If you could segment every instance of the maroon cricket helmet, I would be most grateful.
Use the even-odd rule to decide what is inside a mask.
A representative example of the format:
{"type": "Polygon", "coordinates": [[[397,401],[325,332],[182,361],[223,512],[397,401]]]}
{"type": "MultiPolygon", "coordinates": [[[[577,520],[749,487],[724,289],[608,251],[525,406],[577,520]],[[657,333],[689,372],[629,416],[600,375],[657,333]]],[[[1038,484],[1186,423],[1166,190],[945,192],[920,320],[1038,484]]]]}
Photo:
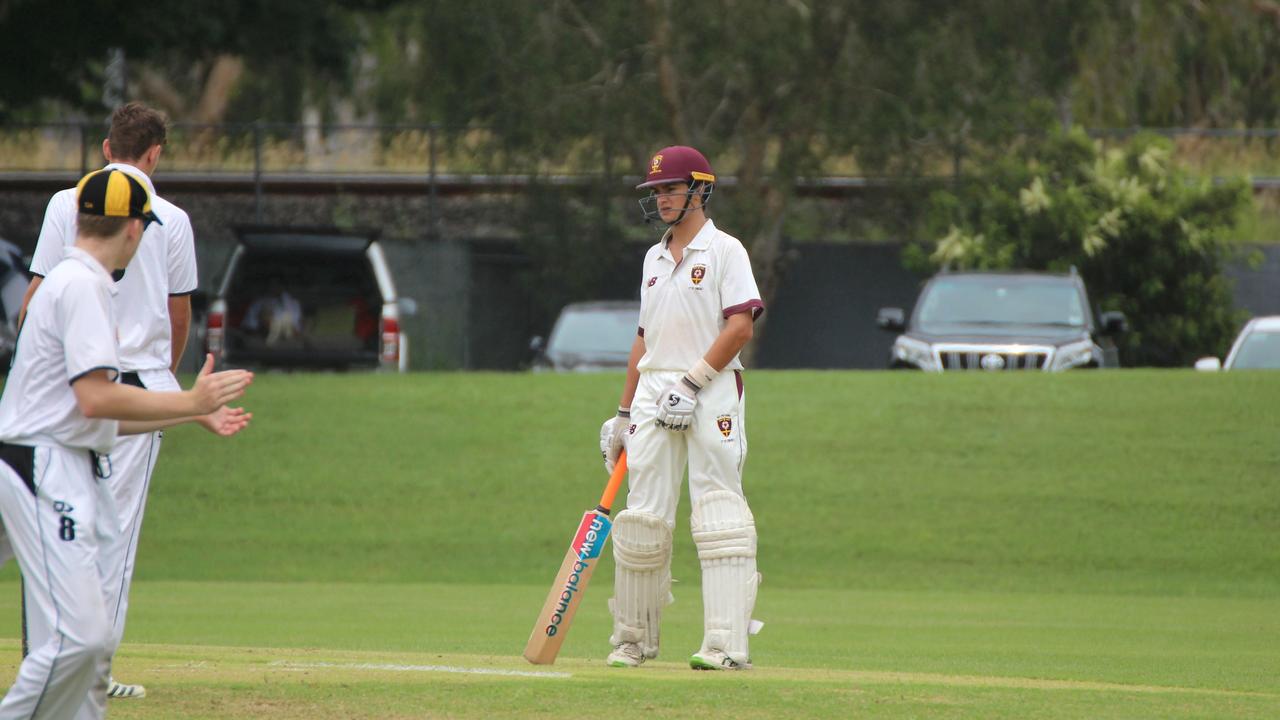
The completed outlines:
{"type": "Polygon", "coordinates": [[[665,183],[684,182],[692,185],[696,182],[715,183],[715,176],[707,159],[696,149],[686,146],[672,146],[661,149],[651,158],[644,181],[635,188],[642,189],[665,183]]]}

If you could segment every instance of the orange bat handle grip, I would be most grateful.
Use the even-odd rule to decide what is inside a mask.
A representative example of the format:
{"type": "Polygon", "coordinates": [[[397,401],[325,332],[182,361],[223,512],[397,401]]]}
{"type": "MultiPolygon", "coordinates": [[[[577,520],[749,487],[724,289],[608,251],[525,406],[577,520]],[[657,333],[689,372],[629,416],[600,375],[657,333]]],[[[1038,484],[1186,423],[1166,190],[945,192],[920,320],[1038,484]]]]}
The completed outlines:
{"type": "Polygon", "coordinates": [[[618,491],[627,472],[627,455],[625,449],[619,456],[604,492],[602,495],[598,508],[607,514],[609,513],[618,491]]]}

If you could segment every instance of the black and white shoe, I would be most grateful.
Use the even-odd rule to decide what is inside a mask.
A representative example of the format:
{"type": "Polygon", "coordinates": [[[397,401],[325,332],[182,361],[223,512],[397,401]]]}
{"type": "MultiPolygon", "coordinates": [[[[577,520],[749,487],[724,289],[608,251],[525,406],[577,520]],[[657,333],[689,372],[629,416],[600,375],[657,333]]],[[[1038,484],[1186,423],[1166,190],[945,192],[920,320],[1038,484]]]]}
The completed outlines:
{"type": "Polygon", "coordinates": [[[140,685],[132,685],[120,683],[109,677],[109,683],[107,694],[108,698],[123,699],[136,699],[145,697],[146,693],[144,686],[140,685]]]}

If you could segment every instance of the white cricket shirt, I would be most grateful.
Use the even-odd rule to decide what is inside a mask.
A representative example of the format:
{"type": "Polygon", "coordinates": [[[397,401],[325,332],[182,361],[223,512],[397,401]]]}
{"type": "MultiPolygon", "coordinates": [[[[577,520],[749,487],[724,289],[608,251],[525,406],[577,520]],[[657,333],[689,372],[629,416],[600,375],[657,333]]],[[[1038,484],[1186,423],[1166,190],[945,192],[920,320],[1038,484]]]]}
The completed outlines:
{"type": "Polygon", "coordinates": [[[113,301],[117,291],[110,275],[92,256],[77,247],[66,248],[64,260],[51,270],[33,296],[18,339],[11,367],[0,402],[0,441],[29,445],[55,445],[110,453],[118,432],[118,420],[85,418],[78,406],[71,383],[93,370],[106,369],[114,380],[119,374],[113,301]]]}
{"type": "MultiPolygon", "coordinates": [[[[197,288],[197,272],[192,228],[186,212],[155,194],[151,179],[139,169],[128,164],[112,163],[105,167],[128,172],[152,192],[152,208],[163,224],[152,223],[145,232],[136,254],[118,285],[116,313],[119,321],[119,354],[122,371],[133,371],[169,368],[171,364],[171,330],[168,309],[168,296],[189,294],[197,288]]],[[[30,268],[33,273],[45,276],[61,261],[63,249],[74,245],[76,234],[76,189],[72,188],[54,194],[49,202],[30,268]]]]}
{"type": "MultiPolygon", "coordinates": [[[[677,264],[666,245],[671,231],[646,254],[641,287],[640,331],[647,350],[637,366],[640,371],[686,371],[703,358],[723,328],[728,317],[741,312],[751,312],[753,321],[764,309],[746,250],[739,240],[720,231],[709,218],[685,249],[681,263],[677,264]]],[[[736,355],[724,369],[732,371],[743,367],[736,355]]]]}

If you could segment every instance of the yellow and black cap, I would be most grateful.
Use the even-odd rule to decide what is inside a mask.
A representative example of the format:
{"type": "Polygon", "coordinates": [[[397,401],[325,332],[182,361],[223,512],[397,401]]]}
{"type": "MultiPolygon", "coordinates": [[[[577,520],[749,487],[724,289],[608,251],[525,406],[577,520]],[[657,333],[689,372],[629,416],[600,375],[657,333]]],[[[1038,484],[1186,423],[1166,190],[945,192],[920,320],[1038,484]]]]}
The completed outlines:
{"type": "Polygon", "coordinates": [[[86,175],[77,185],[77,208],[80,213],[110,217],[131,217],[143,219],[144,225],[153,222],[163,224],[152,209],[150,192],[141,182],[128,173],[113,169],[103,169],[86,175]]]}

